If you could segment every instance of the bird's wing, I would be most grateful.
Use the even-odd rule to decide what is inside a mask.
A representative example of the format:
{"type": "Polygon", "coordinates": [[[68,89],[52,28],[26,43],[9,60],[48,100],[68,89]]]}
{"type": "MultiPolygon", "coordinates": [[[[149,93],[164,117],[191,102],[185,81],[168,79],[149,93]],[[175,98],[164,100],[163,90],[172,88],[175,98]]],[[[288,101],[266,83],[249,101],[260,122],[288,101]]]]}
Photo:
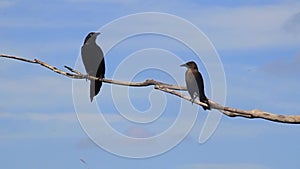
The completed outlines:
{"type": "Polygon", "coordinates": [[[196,80],[199,94],[199,99],[202,101],[207,99],[204,92],[204,85],[203,78],[200,72],[197,71],[192,73],[194,74],[196,80]]]}
{"type": "MultiPolygon", "coordinates": [[[[96,76],[97,73],[98,75],[98,68],[101,67],[101,62],[103,66],[104,64],[104,60],[103,53],[100,47],[95,44],[90,44],[86,45],[83,45],[81,49],[82,60],[87,73],[90,75],[96,76]]],[[[99,71],[104,74],[105,72],[105,66],[104,66],[100,69],[103,69],[103,71],[99,71]]]]}
{"type": "Polygon", "coordinates": [[[193,72],[188,70],[186,73],[186,83],[188,91],[190,95],[193,99],[197,96],[198,96],[198,87],[197,83],[196,78],[193,73],[193,72]]]}
{"type": "Polygon", "coordinates": [[[95,76],[102,78],[106,77],[105,76],[105,60],[103,56],[103,52],[102,54],[102,58],[101,55],[99,59],[100,59],[100,63],[97,70],[97,75],[95,76]]]}

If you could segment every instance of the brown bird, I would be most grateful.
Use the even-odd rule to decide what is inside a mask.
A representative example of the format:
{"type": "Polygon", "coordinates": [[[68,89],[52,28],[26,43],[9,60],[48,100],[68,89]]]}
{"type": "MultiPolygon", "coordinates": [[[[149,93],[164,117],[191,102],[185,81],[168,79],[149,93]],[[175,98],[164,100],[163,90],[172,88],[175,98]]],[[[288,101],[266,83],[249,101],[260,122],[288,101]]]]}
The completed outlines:
{"type": "MultiPolygon", "coordinates": [[[[105,78],[105,63],[103,53],[100,47],[97,45],[96,40],[97,36],[101,33],[95,32],[90,32],[86,37],[84,41],[84,43],[81,49],[81,54],[83,63],[87,74],[100,78],[105,78]]],[[[96,96],[99,92],[103,82],[99,81],[91,80],[90,83],[90,99],[92,103],[94,96],[96,96]]]]}
{"type": "Polygon", "coordinates": [[[187,70],[185,74],[186,86],[189,93],[192,99],[192,104],[196,98],[199,97],[199,100],[202,102],[207,104],[209,106],[203,106],[201,107],[205,110],[210,110],[210,106],[207,97],[205,96],[203,79],[201,74],[198,70],[198,68],[195,62],[191,61],[179,66],[186,67],[187,67],[187,70]]]}

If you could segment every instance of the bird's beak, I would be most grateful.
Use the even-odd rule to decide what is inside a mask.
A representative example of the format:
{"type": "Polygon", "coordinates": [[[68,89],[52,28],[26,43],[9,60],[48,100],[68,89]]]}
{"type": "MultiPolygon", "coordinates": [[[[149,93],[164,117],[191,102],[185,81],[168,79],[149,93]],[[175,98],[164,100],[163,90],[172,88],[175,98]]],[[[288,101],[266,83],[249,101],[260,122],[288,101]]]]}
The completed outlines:
{"type": "Polygon", "coordinates": [[[97,36],[101,34],[100,32],[96,32],[95,35],[97,36]]]}
{"type": "Polygon", "coordinates": [[[183,64],[181,65],[179,66],[181,67],[187,67],[187,64],[183,64]]]}

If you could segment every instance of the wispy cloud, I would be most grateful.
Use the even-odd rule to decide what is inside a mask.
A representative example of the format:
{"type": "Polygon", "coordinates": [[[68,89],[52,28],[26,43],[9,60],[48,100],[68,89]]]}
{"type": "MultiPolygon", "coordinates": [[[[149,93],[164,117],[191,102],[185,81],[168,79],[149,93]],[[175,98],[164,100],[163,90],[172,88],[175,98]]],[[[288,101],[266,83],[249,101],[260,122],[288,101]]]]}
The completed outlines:
{"type": "Polygon", "coordinates": [[[90,138],[82,138],[76,145],[77,148],[82,149],[86,149],[98,147],[97,146],[90,138]]]}
{"type": "Polygon", "coordinates": [[[85,3],[97,2],[102,3],[119,3],[123,4],[132,3],[143,2],[140,0],[65,0],[70,2],[85,3]]]}
{"type": "MultiPolygon", "coordinates": [[[[13,81],[9,76],[0,84],[0,90],[2,94],[0,100],[6,104],[2,106],[8,109],[14,109],[18,108],[23,109],[30,108],[31,110],[35,110],[46,105],[48,109],[53,105],[60,106],[71,100],[71,82],[66,79],[62,78],[58,80],[59,77],[55,76],[41,76],[41,74],[37,74],[36,77],[30,76],[19,77],[13,81]],[[57,103],[60,101],[60,104],[57,103]],[[51,92],[48,91],[51,90],[51,92]]],[[[15,73],[10,76],[15,76],[15,73]]],[[[21,70],[26,71],[23,69],[18,69],[21,70]]]]}
{"type": "MultiPolygon", "coordinates": [[[[282,3],[265,5],[249,6],[242,6],[233,8],[229,7],[225,7],[205,6],[195,5],[196,7],[190,6],[193,4],[184,4],[181,2],[175,1],[172,6],[180,7],[181,10],[174,12],[170,8],[169,4],[160,4],[162,11],[171,12],[175,13],[177,16],[185,18],[194,24],[199,28],[204,31],[216,46],[217,50],[228,49],[239,49],[246,50],[256,48],[272,48],[280,46],[294,46],[300,42],[300,38],[296,38],[286,31],[283,25],[292,22],[293,24],[289,26],[296,30],[297,14],[295,17],[295,13],[299,12],[300,3],[282,3]],[[189,11],[185,10],[187,8],[191,9],[189,11]]],[[[148,30],[142,22],[139,24],[133,22],[125,25],[120,29],[117,28],[120,34],[124,31],[133,30],[148,30]]],[[[164,24],[159,24],[161,18],[156,18],[153,23],[159,25],[160,30],[170,30],[169,25],[163,26],[164,24]]],[[[182,27],[182,31],[188,35],[189,31],[182,27]]],[[[161,22],[163,23],[166,21],[162,20],[161,22]]],[[[183,26],[179,24],[178,27],[183,26]]],[[[195,38],[191,35],[192,38],[195,38]]]]}
{"type": "Polygon", "coordinates": [[[24,112],[20,113],[6,112],[0,112],[1,130],[0,131],[1,135],[0,137],[0,141],[23,140],[28,140],[46,138],[64,138],[72,136],[76,136],[80,135],[81,129],[75,128],[79,126],[76,125],[77,121],[75,113],[69,112],[71,113],[58,113],[56,112],[51,114],[43,113],[44,112],[36,113],[24,112]],[[11,123],[4,123],[8,121],[11,123]]]}
{"type": "Polygon", "coordinates": [[[227,106],[239,107],[245,109],[260,109],[278,114],[294,114],[300,110],[300,108],[298,104],[299,100],[298,93],[296,92],[299,87],[299,69],[296,60],[297,57],[283,57],[271,60],[266,64],[261,66],[257,66],[251,70],[248,71],[244,68],[248,66],[242,66],[232,65],[237,67],[227,72],[229,85],[228,85],[227,106]]]}
{"type": "Polygon", "coordinates": [[[274,60],[267,64],[262,67],[261,69],[266,72],[277,76],[293,77],[298,77],[300,73],[300,54],[298,54],[293,57],[281,57],[275,60],[274,60]]]}
{"type": "Polygon", "coordinates": [[[179,167],[178,169],[206,169],[210,168],[215,169],[242,169],[240,168],[247,169],[269,169],[271,168],[260,164],[254,164],[248,163],[250,164],[237,163],[233,164],[229,163],[225,163],[223,164],[195,164],[187,165],[183,167],[179,167]]]}
{"type": "MultiPolygon", "coordinates": [[[[0,121],[4,122],[9,121],[13,124],[17,122],[18,126],[12,126],[9,124],[0,124],[1,127],[0,134],[1,132],[0,141],[13,140],[36,139],[48,137],[61,138],[78,136],[82,137],[84,135],[78,124],[79,124],[76,113],[74,112],[57,112],[47,113],[41,112],[37,113],[25,112],[20,113],[6,112],[0,112],[0,121]]],[[[112,114],[107,114],[109,115],[105,115],[108,123],[114,123],[119,122],[120,117],[112,114]]],[[[89,114],[84,117],[86,121],[90,124],[96,124],[99,122],[95,120],[97,115],[91,115],[89,114]]],[[[100,129],[99,132],[105,133],[106,131],[100,129]]]]}
{"type": "Polygon", "coordinates": [[[246,6],[234,8],[214,7],[202,10],[202,12],[195,13],[194,11],[193,15],[198,17],[193,19],[199,27],[204,29],[218,49],[240,49],[259,48],[281,46],[295,45],[299,40],[291,36],[285,31],[282,29],[282,25],[293,15],[298,11],[300,4],[273,4],[275,5],[252,6],[246,6]]]}
{"type": "MultiPolygon", "coordinates": [[[[181,1],[173,1],[171,6],[169,2],[160,2],[159,4],[155,4],[150,8],[143,5],[145,2],[137,0],[128,0],[120,3],[127,3],[139,6],[140,10],[138,11],[151,11],[152,8],[157,10],[157,8],[164,12],[169,12],[187,19],[204,31],[217,47],[217,49],[241,49],[258,48],[284,46],[294,45],[300,42],[300,39],[292,36],[290,34],[287,30],[297,32],[299,26],[298,15],[300,4],[295,2],[287,3],[277,3],[267,5],[247,6],[243,6],[232,8],[228,7],[202,6],[196,3],[184,3],[181,1]],[[176,13],[172,7],[177,8],[176,13]]],[[[5,24],[1,25],[1,27],[8,28],[55,28],[72,28],[77,27],[87,28],[104,25],[106,22],[100,22],[98,18],[91,17],[90,19],[83,17],[56,19],[54,20],[44,19],[50,16],[41,15],[37,18],[28,16],[27,15],[22,18],[17,17],[7,18],[1,18],[0,21],[5,24]]],[[[127,31],[128,29],[137,30],[141,30],[145,24],[141,23],[127,23],[122,26],[122,29],[117,29],[127,31]]],[[[107,11],[104,9],[102,10],[96,10],[89,14],[102,16],[107,11]]],[[[83,2],[99,2],[95,0],[71,0],[72,2],[76,1],[83,2]]],[[[65,11],[64,7],[60,7],[57,14],[63,13],[65,11]]],[[[78,2],[73,10],[78,9],[82,10],[78,2]]],[[[119,0],[106,2],[109,4],[103,3],[101,4],[109,5],[110,3],[119,2],[119,0]]],[[[164,30],[171,30],[167,25],[164,30]]],[[[55,8],[58,6],[51,6],[51,8],[55,8]]],[[[157,21],[161,19],[157,17],[157,21]]],[[[157,22],[157,25],[161,25],[157,22]]],[[[125,10],[123,13],[126,14],[125,10]]]]}
{"type": "Polygon", "coordinates": [[[0,3],[0,10],[2,8],[6,8],[14,6],[16,2],[15,2],[12,0],[1,0],[0,3]]]}
{"type": "Polygon", "coordinates": [[[57,113],[53,114],[39,113],[0,113],[0,119],[4,119],[23,120],[40,121],[40,122],[45,121],[60,121],[69,122],[73,122],[77,121],[76,116],[75,117],[74,113],[57,113]]]}
{"type": "Polygon", "coordinates": [[[292,34],[295,35],[299,35],[300,33],[300,12],[297,13],[293,15],[289,18],[288,18],[283,26],[283,27],[287,32],[292,34]]]}

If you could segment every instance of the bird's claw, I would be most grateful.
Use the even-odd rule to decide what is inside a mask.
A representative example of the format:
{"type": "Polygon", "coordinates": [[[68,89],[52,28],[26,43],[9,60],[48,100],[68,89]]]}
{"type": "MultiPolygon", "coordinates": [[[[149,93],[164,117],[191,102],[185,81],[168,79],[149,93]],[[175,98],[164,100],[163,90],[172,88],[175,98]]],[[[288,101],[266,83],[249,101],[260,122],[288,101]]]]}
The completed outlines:
{"type": "Polygon", "coordinates": [[[84,75],[84,77],[87,83],[88,78],[88,74],[86,75],[84,75]]]}

